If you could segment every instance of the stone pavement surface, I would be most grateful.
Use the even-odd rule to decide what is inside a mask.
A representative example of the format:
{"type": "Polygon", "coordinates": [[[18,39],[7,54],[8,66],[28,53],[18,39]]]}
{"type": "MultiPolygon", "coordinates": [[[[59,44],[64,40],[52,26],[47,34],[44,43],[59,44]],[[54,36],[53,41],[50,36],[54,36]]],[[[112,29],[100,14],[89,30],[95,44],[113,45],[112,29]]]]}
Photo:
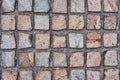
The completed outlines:
{"type": "Polygon", "coordinates": [[[0,80],[120,80],[120,0],[0,0],[0,80]]]}

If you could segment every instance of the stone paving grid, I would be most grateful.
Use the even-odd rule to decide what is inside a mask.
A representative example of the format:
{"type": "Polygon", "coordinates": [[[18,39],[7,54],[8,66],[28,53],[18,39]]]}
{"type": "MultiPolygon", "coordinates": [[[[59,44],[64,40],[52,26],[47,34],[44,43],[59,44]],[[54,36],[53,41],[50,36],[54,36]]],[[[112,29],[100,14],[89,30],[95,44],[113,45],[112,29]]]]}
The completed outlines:
{"type": "MultiPolygon", "coordinates": [[[[119,45],[120,41],[119,42],[120,34],[119,22],[120,16],[120,4],[118,12],[116,10],[112,12],[107,11],[105,13],[103,8],[104,7],[103,2],[105,0],[101,0],[100,5],[101,3],[101,11],[100,9],[96,7],[99,11],[89,11],[88,6],[88,1],[95,1],[93,0],[85,0],[85,9],[86,10],[81,13],[76,11],[77,12],[71,12],[70,7],[71,9],[71,4],[69,3],[73,0],[67,0],[67,11],[65,10],[59,12],[59,10],[55,12],[52,7],[53,3],[53,0],[49,0],[50,8],[51,6],[50,10],[44,9],[48,11],[48,12],[41,10],[43,11],[35,10],[34,9],[35,4],[35,0],[33,0],[32,7],[32,11],[29,7],[28,11],[22,11],[24,12],[19,11],[18,5],[18,1],[19,0],[15,1],[15,10],[12,12],[6,12],[10,10],[3,11],[2,7],[0,7],[0,24],[1,22],[0,29],[0,41],[1,39],[0,54],[1,52],[0,59],[1,64],[0,68],[1,74],[0,80],[11,80],[6,77],[12,78],[10,79],[15,80],[44,80],[43,78],[45,78],[45,80],[59,80],[59,79],[64,80],[97,80],[120,80],[119,76],[120,70],[119,72],[120,64],[119,56],[120,49],[119,45]],[[81,28],[82,24],[79,29],[73,30],[75,29],[69,29],[69,23],[70,15],[80,16],[84,16],[84,28],[81,28]],[[87,29],[87,19],[88,19],[87,15],[92,15],[90,14],[99,15],[100,15],[101,28],[99,30],[98,26],[94,26],[97,28],[95,29],[87,29]],[[49,17],[49,25],[45,25],[46,24],[41,25],[43,29],[44,25],[48,26],[51,28],[45,27],[45,29],[41,31],[38,26],[37,28],[38,24],[35,29],[35,24],[34,20],[37,15],[45,16],[48,15],[49,17]],[[2,28],[2,16],[4,15],[15,15],[15,25],[13,21],[14,26],[12,28],[8,28],[8,30],[2,28]],[[113,15],[117,17],[117,26],[115,30],[114,22],[112,26],[112,29],[109,29],[109,27],[105,28],[104,21],[105,16],[109,16],[107,15],[113,15]],[[20,23],[22,28],[17,28],[20,26],[17,26],[19,21],[18,16],[19,15],[28,15],[28,19],[30,14],[30,18],[31,22],[29,20],[25,21],[28,23],[33,23],[30,25],[31,24],[26,24],[20,23]],[[69,44],[70,38],[70,36],[74,37],[74,38],[80,37],[80,42],[82,37],[84,38],[84,44],[82,45],[69,44]],[[63,18],[57,20],[61,20],[61,24],[60,23],[56,21],[59,25],[55,24],[55,26],[52,26],[52,17],[55,15],[61,15],[59,16],[63,18]],[[38,43],[42,41],[48,41],[50,38],[50,43],[46,43],[44,47],[37,45],[36,40],[37,39],[38,39],[38,43]],[[9,43],[8,45],[3,43],[2,41],[3,35],[7,37],[11,36],[10,40],[9,40],[4,43],[9,43]],[[112,36],[115,42],[103,44],[105,42],[102,40],[107,40],[107,38],[111,38],[112,36]],[[82,64],[79,64],[75,63],[74,57],[74,55],[76,59],[79,55],[80,57],[80,61],[77,61],[82,64]],[[24,40],[19,42],[19,39],[24,39],[19,37],[21,35],[26,37],[26,39],[24,40]],[[95,42],[89,44],[93,45],[91,49],[90,47],[92,46],[87,46],[87,43],[91,42],[91,40],[95,41],[95,42]],[[66,23],[66,27],[62,25],[62,27],[63,28],[55,27],[60,25],[60,27],[62,23],[66,23]],[[92,34],[87,37],[88,36],[86,35],[91,32],[97,32],[91,37],[92,34]],[[95,58],[93,57],[98,57],[94,60],[98,62],[96,63],[91,61],[95,58]],[[36,38],[37,36],[39,37],[39,36],[43,38],[43,40],[39,40],[39,38],[36,38]],[[115,34],[111,34],[109,35],[103,33],[105,33],[117,33],[115,34]],[[75,37],[74,33],[78,33],[77,37],[75,37]],[[49,60],[44,58],[50,56],[49,60]],[[45,33],[45,35],[40,35],[40,33],[45,33]],[[44,36],[49,36],[50,35],[49,39],[44,36]],[[22,64],[22,59],[25,60],[25,64],[24,61],[22,64]],[[63,22],[65,18],[66,22],[63,22]],[[102,37],[104,36],[108,37],[106,38],[102,37]],[[27,27],[22,27],[22,26],[26,26],[27,25],[27,27]],[[117,34],[118,37],[116,38],[116,34],[117,34]],[[15,38],[15,44],[14,41],[14,36],[15,38]],[[32,40],[27,40],[27,39],[31,39],[32,40]],[[59,41],[61,42],[59,45],[59,41]],[[72,58],[70,58],[71,56],[72,54],[72,58]],[[113,57],[111,60],[111,56],[113,57]],[[9,62],[7,61],[9,58],[9,62]],[[39,61],[38,63],[35,61],[39,61]],[[10,47],[10,49],[7,48],[10,47]],[[58,42],[56,41],[59,40],[58,42]],[[56,45],[53,44],[58,44],[56,45]],[[21,56],[26,56],[24,57],[21,56]]],[[[60,4],[64,4],[65,0],[60,0],[63,2],[60,4]]],[[[95,6],[91,9],[94,10],[95,6]]],[[[1,3],[4,1],[5,0],[2,0],[1,3]]],[[[55,16],[57,17],[55,19],[60,17],[55,16]]],[[[73,38],[71,38],[71,42],[72,40],[73,38]]],[[[114,19],[113,16],[112,19],[114,19]]],[[[95,0],[98,1],[100,0],[95,0]]],[[[105,9],[108,10],[110,9],[105,9]]],[[[21,17],[24,18],[26,17],[21,17]]],[[[8,17],[7,20],[9,19],[8,17]]]]}

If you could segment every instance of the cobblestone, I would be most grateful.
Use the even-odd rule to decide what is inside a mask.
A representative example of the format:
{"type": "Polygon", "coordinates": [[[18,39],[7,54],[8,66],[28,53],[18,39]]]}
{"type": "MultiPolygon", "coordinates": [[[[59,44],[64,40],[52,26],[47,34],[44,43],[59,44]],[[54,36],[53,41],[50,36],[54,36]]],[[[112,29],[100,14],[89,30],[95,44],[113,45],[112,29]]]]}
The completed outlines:
{"type": "Polygon", "coordinates": [[[71,80],[85,80],[85,71],[81,69],[73,69],[75,70],[71,70],[71,80]]]}
{"type": "Polygon", "coordinates": [[[42,16],[44,15],[35,15],[35,29],[46,30],[50,29],[49,28],[49,16],[47,15],[42,16]]]}
{"type": "Polygon", "coordinates": [[[15,1],[16,0],[3,0],[2,7],[3,11],[6,12],[10,12],[14,11],[15,1]]]}
{"type": "Polygon", "coordinates": [[[34,8],[34,12],[48,12],[50,8],[49,1],[47,0],[33,0],[35,1],[34,8]]]}
{"type": "Polygon", "coordinates": [[[84,17],[82,16],[74,15],[70,15],[69,20],[69,29],[77,30],[85,28],[84,27],[84,17]]]}
{"type": "Polygon", "coordinates": [[[1,39],[1,48],[4,49],[12,49],[16,47],[15,39],[14,34],[10,33],[12,34],[4,33],[6,34],[2,34],[1,39]]]}
{"type": "Polygon", "coordinates": [[[84,44],[84,42],[83,35],[79,33],[70,33],[69,36],[69,46],[72,48],[83,48],[84,44]]]}
{"type": "Polygon", "coordinates": [[[50,54],[49,52],[38,52],[40,53],[36,53],[35,56],[35,62],[36,66],[40,66],[43,67],[41,66],[48,67],[49,66],[49,62],[50,54]]]}
{"type": "Polygon", "coordinates": [[[53,0],[53,8],[52,9],[54,13],[67,13],[67,0],[53,0]]]}
{"type": "Polygon", "coordinates": [[[0,0],[0,80],[120,80],[120,40],[120,0],[0,0]]]}
{"type": "Polygon", "coordinates": [[[19,63],[20,67],[33,67],[34,65],[34,56],[33,52],[29,52],[25,53],[27,52],[21,52],[23,53],[19,53],[19,63]]]}
{"type": "Polygon", "coordinates": [[[2,66],[5,67],[11,67],[15,66],[15,61],[14,63],[15,59],[15,51],[10,51],[8,52],[7,50],[6,52],[2,52],[2,66]]]}
{"type": "Polygon", "coordinates": [[[60,80],[58,79],[63,80],[67,80],[67,73],[66,69],[55,69],[53,73],[54,75],[53,80],[60,80]]]}
{"type": "Polygon", "coordinates": [[[83,0],[71,0],[71,12],[81,13],[85,12],[85,1],[83,0]]]}
{"type": "Polygon", "coordinates": [[[1,23],[2,27],[1,26],[2,30],[15,30],[15,16],[13,15],[2,15],[1,19],[1,23]]]}
{"type": "Polygon", "coordinates": [[[18,0],[18,10],[21,11],[32,11],[32,0],[18,0]]]}
{"type": "Polygon", "coordinates": [[[100,29],[101,27],[100,16],[98,15],[89,14],[87,17],[87,29],[91,29],[89,30],[96,29],[100,29]]]}
{"type": "Polygon", "coordinates": [[[9,71],[7,70],[5,71],[6,70],[2,71],[2,80],[17,80],[17,72],[15,71],[9,71]]]}
{"type": "Polygon", "coordinates": [[[52,29],[55,30],[59,30],[66,29],[66,20],[64,15],[54,15],[52,18],[52,29]]]}
{"type": "Polygon", "coordinates": [[[29,15],[18,15],[18,22],[17,29],[20,30],[31,30],[32,29],[31,20],[29,15]],[[26,25],[26,23],[27,23],[27,24],[26,25]]]}
{"type": "Polygon", "coordinates": [[[99,52],[91,52],[87,53],[87,67],[89,67],[100,66],[101,60],[101,53],[99,52]]]}
{"type": "Polygon", "coordinates": [[[75,52],[71,54],[70,59],[70,67],[80,67],[84,65],[84,53],[82,52],[75,52]]]}
{"type": "Polygon", "coordinates": [[[105,59],[104,64],[106,66],[115,66],[119,63],[118,62],[117,58],[118,60],[117,55],[117,51],[113,50],[109,51],[107,51],[105,55],[105,59]]]}
{"type": "Polygon", "coordinates": [[[63,67],[67,66],[66,54],[64,53],[63,53],[54,52],[53,55],[53,62],[54,66],[60,67],[58,66],[63,67]]]}
{"type": "Polygon", "coordinates": [[[101,79],[100,76],[100,72],[99,71],[87,70],[87,79],[90,80],[100,80],[101,79]]]}
{"type": "Polygon", "coordinates": [[[51,72],[49,71],[38,71],[36,76],[36,80],[51,80],[51,72]]]}

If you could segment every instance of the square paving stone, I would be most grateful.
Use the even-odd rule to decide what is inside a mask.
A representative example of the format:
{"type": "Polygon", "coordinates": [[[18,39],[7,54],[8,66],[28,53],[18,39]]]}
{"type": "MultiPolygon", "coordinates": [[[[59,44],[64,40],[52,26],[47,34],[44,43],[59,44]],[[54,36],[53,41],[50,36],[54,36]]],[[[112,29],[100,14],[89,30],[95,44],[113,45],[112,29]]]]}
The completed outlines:
{"type": "Polygon", "coordinates": [[[34,53],[32,52],[20,52],[19,55],[18,59],[19,61],[19,66],[22,67],[33,67],[34,65],[34,53]]]}
{"type": "Polygon", "coordinates": [[[54,80],[68,80],[67,77],[67,70],[65,69],[55,69],[53,72],[53,76],[54,74],[53,79],[54,80]]]}
{"type": "Polygon", "coordinates": [[[96,11],[101,11],[101,0],[88,0],[88,11],[93,11],[98,12],[96,11]]]}
{"type": "Polygon", "coordinates": [[[105,66],[114,66],[118,65],[118,58],[117,51],[115,50],[109,50],[107,51],[106,52],[104,58],[105,58],[104,63],[105,66]]]}
{"type": "Polygon", "coordinates": [[[2,56],[1,54],[2,58],[2,66],[5,67],[14,67],[15,65],[15,51],[6,51],[2,52],[2,56]]]}
{"type": "Polygon", "coordinates": [[[49,16],[47,15],[35,15],[35,21],[34,19],[35,25],[35,29],[37,29],[40,30],[38,29],[43,30],[48,30],[49,28],[49,16]]]}
{"type": "Polygon", "coordinates": [[[95,32],[90,32],[92,33],[87,33],[87,34],[86,47],[89,48],[97,48],[101,46],[101,35],[100,34],[95,32]]]}
{"type": "Polygon", "coordinates": [[[38,71],[36,75],[36,80],[51,80],[51,72],[49,71],[38,71]]]}
{"type": "Polygon", "coordinates": [[[18,44],[19,42],[18,47],[19,49],[28,48],[32,47],[31,35],[26,33],[19,32],[19,39],[18,44]],[[24,36],[24,37],[23,38],[23,36],[24,36]]]}
{"type": "Polygon", "coordinates": [[[87,29],[94,30],[92,29],[97,30],[101,28],[100,15],[90,14],[87,16],[87,29]]]}
{"type": "Polygon", "coordinates": [[[31,20],[31,16],[29,15],[18,15],[18,19],[17,28],[19,30],[31,30],[32,28],[31,20]]]}
{"type": "Polygon", "coordinates": [[[95,70],[97,71],[93,70],[87,70],[87,80],[101,80],[100,76],[101,77],[100,71],[95,70]]]}
{"type": "Polygon", "coordinates": [[[97,66],[95,67],[100,66],[101,62],[101,53],[99,52],[88,52],[87,55],[87,67],[94,67],[97,66]]]}
{"type": "Polygon", "coordinates": [[[33,80],[33,78],[32,71],[22,70],[23,71],[19,71],[19,80],[33,80]]]}
{"type": "Polygon", "coordinates": [[[1,38],[1,48],[4,49],[12,49],[16,48],[15,37],[13,33],[2,33],[1,38]]]}
{"type": "Polygon", "coordinates": [[[84,13],[85,11],[85,0],[71,0],[71,12],[76,13],[84,13]]]}
{"type": "Polygon", "coordinates": [[[53,65],[56,67],[63,67],[67,66],[67,62],[66,55],[65,53],[58,52],[54,52],[53,55],[53,65]]]}
{"type": "Polygon", "coordinates": [[[45,67],[49,67],[49,62],[50,56],[50,52],[37,52],[39,53],[35,53],[35,62],[36,66],[45,67]]]}
{"type": "Polygon", "coordinates": [[[53,0],[53,6],[52,11],[55,13],[67,13],[67,0],[53,0]]]}
{"type": "Polygon", "coordinates": [[[111,30],[116,29],[117,25],[117,17],[115,16],[105,16],[104,21],[104,29],[111,30]]]}
{"type": "Polygon", "coordinates": [[[104,76],[105,76],[104,80],[119,80],[119,69],[113,68],[109,69],[106,69],[104,72],[104,76]]]}
{"type": "Polygon", "coordinates": [[[14,11],[15,7],[14,9],[15,4],[15,0],[3,0],[2,4],[2,8],[3,12],[10,12],[14,11]]]}
{"type": "Polygon", "coordinates": [[[2,72],[2,80],[17,80],[17,72],[16,71],[4,70],[2,72]]]}
{"type": "Polygon", "coordinates": [[[56,48],[62,48],[66,47],[66,37],[64,36],[58,36],[54,35],[53,38],[53,47],[56,48]]]}
{"type": "Polygon", "coordinates": [[[104,11],[107,12],[118,12],[118,8],[119,0],[104,0],[104,11]]]}
{"type": "Polygon", "coordinates": [[[118,37],[117,33],[104,33],[103,38],[104,43],[104,47],[115,47],[119,44],[116,43],[118,43],[118,39],[117,41],[118,37]]]}
{"type": "Polygon", "coordinates": [[[48,33],[42,33],[40,34],[36,34],[35,43],[35,48],[38,49],[48,49],[50,46],[50,34],[48,33]]]}
{"type": "Polygon", "coordinates": [[[71,78],[70,76],[71,79],[69,80],[85,80],[85,71],[81,69],[72,69],[70,74],[71,78]]]}
{"type": "Polygon", "coordinates": [[[70,15],[69,18],[69,29],[78,30],[85,28],[84,27],[84,17],[83,16],[75,15],[70,15]]]}
{"type": "Polygon", "coordinates": [[[79,33],[69,33],[69,44],[70,48],[83,48],[84,47],[84,43],[83,34],[79,33]]]}
{"type": "Polygon", "coordinates": [[[54,15],[52,18],[52,29],[55,30],[61,30],[66,29],[67,25],[66,27],[66,16],[62,15],[54,15]]]}
{"type": "Polygon", "coordinates": [[[71,54],[70,57],[70,67],[80,67],[84,65],[84,53],[82,52],[75,52],[71,54]]]}
{"type": "Polygon", "coordinates": [[[32,0],[18,0],[18,11],[32,11],[32,0]]]}
{"type": "Polygon", "coordinates": [[[2,15],[1,18],[1,24],[2,26],[1,25],[2,30],[15,30],[15,16],[13,15],[2,15]]]}
{"type": "Polygon", "coordinates": [[[49,0],[35,0],[34,3],[35,1],[34,6],[34,12],[48,12],[50,8],[49,0]]]}

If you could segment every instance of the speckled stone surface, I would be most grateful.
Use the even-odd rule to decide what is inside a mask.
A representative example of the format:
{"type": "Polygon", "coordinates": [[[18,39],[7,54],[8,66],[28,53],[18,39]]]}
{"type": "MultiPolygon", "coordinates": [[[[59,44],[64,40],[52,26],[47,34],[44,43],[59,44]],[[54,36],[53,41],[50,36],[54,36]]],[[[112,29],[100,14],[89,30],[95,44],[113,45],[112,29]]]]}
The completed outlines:
{"type": "Polygon", "coordinates": [[[120,80],[120,0],[0,0],[0,80],[120,80]]]}

